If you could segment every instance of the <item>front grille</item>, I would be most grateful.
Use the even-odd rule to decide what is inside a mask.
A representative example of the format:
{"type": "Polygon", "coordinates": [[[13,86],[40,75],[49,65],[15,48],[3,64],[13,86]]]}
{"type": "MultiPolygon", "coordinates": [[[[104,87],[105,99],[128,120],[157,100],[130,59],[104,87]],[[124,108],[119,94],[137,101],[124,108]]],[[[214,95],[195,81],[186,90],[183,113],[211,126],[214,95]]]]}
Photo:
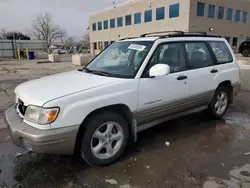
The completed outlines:
{"type": "Polygon", "coordinates": [[[22,100],[20,99],[18,99],[18,106],[17,106],[20,113],[24,116],[25,112],[27,108],[27,106],[24,106],[24,104],[22,100]]]}

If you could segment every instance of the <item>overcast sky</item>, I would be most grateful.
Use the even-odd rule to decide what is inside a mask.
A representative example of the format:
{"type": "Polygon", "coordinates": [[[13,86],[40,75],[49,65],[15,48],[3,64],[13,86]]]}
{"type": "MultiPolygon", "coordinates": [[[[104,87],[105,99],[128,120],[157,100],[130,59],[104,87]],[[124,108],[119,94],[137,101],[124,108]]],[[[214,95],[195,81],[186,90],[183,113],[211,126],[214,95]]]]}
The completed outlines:
{"type": "Polygon", "coordinates": [[[0,0],[0,30],[4,29],[7,31],[15,30],[25,32],[28,34],[32,20],[36,18],[39,13],[48,12],[52,14],[54,19],[54,22],[59,24],[67,30],[69,36],[73,36],[78,38],[84,35],[84,32],[89,25],[88,20],[88,15],[93,12],[97,11],[104,8],[111,7],[113,2],[119,4],[127,0],[0,0]]]}

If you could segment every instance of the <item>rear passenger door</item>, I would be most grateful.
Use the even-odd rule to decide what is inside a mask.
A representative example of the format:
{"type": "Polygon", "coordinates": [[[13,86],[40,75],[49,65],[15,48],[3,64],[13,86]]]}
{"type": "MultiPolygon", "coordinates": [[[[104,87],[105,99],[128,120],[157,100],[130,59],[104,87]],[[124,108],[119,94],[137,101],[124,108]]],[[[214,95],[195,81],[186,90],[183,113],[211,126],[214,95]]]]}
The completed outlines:
{"type": "Polygon", "coordinates": [[[193,101],[192,106],[192,107],[196,107],[208,104],[211,99],[211,98],[216,87],[215,78],[218,71],[217,67],[215,63],[215,59],[211,49],[206,42],[200,42],[194,41],[196,42],[184,42],[185,47],[186,51],[187,61],[187,75],[190,85],[190,100],[193,101]]]}

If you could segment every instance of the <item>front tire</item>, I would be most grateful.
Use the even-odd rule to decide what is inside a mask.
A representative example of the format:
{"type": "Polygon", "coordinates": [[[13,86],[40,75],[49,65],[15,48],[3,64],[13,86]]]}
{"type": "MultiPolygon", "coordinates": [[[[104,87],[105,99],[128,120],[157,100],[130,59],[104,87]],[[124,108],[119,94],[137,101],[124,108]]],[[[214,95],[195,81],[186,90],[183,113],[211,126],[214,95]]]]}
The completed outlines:
{"type": "Polygon", "coordinates": [[[215,92],[215,93],[211,102],[209,106],[209,110],[212,116],[216,118],[220,118],[224,116],[229,106],[230,100],[230,90],[229,88],[224,86],[220,86],[215,92]]]}
{"type": "Polygon", "coordinates": [[[106,166],[112,164],[118,160],[125,149],[128,143],[129,137],[129,128],[128,124],[121,115],[113,112],[101,112],[103,113],[98,113],[94,115],[87,121],[84,135],[82,139],[81,156],[89,165],[94,166],[106,166]]]}
{"type": "Polygon", "coordinates": [[[250,50],[248,49],[244,49],[241,54],[243,55],[241,56],[248,57],[249,57],[250,53],[250,50]]]}

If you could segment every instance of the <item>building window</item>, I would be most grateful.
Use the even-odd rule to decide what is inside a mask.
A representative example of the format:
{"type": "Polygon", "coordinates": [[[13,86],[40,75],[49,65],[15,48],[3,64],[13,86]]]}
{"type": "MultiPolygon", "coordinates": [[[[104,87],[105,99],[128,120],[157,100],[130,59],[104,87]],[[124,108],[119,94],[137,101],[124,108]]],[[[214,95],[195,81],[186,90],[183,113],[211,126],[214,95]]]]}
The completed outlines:
{"type": "Polygon", "coordinates": [[[141,22],[141,13],[139,12],[140,13],[135,13],[134,16],[134,24],[140,24],[141,22]]]}
{"type": "Polygon", "coordinates": [[[224,19],[224,7],[219,6],[218,13],[218,19],[224,19]]]}
{"type": "Polygon", "coordinates": [[[102,30],[102,22],[98,22],[98,30],[102,30]]]}
{"type": "Polygon", "coordinates": [[[232,47],[237,46],[238,41],[238,37],[233,37],[232,46],[234,46],[232,47]]]}
{"type": "Polygon", "coordinates": [[[227,20],[231,20],[232,22],[233,18],[233,9],[229,8],[228,7],[227,14],[227,20]]]}
{"type": "Polygon", "coordinates": [[[105,41],[104,44],[104,48],[107,48],[109,46],[109,42],[107,41],[105,41]]]}
{"type": "Polygon", "coordinates": [[[231,38],[227,36],[225,38],[228,42],[230,45],[230,40],[231,38]]]}
{"type": "Polygon", "coordinates": [[[248,13],[247,12],[243,12],[243,23],[248,23],[248,13]]]}
{"type": "Polygon", "coordinates": [[[101,42],[99,42],[99,50],[102,51],[103,49],[103,43],[101,42]]]}
{"type": "Polygon", "coordinates": [[[110,28],[115,28],[115,19],[110,19],[110,28]]]}
{"type": "Polygon", "coordinates": [[[205,3],[198,2],[197,5],[197,16],[204,17],[205,7],[205,3]]]}
{"type": "Polygon", "coordinates": [[[92,26],[92,31],[96,31],[96,23],[93,23],[92,26]]]}
{"type": "Polygon", "coordinates": [[[97,43],[95,41],[94,46],[94,50],[97,50],[97,43]]]}
{"type": "Polygon", "coordinates": [[[210,18],[214,18],[215,16],[215,5],[209,5],[208,10],[208,17],[210,18]]]}
{"type": "Polygon", "coordinates": [[[124,17],[118,17],[117,20],[117,27],[122,27],[123,25],[123,19],[122,18],[124,17]]]}
{"type": "Polygon", "coordinates": [[[169,7],[169,18],[179,17],[179,3],[171,5],[169,7]]]}
{"type": "Polygon", "coordinates": [[[104,24],[104,29],[108,29],[108,20],[105,20],[103,24],[104,24]]]}
{"type": "Polygon", "coordinates": [[[163,20],[165,17],[165,7],[159,7],[161,8],[157,8],[156,11],[156,20],[163,20]]]}
{"type": "Polygon", "coordinates": [[[144,22],[151,22],[152,20],[152,10],[148,10],[144,12],[144,22]]]}
{"type": "Polygon", "coordinates": [[[236,10],[235,19],[236,22],[239,22],[240,21],[240,17],[241,11],[240,10],[236,10]]]}
{"type": "Polygon", "coordinates": [[[126,26],[131,25],[131,15],[127,15],[126,17],[125,15],[125,24],[126,26]]]}

